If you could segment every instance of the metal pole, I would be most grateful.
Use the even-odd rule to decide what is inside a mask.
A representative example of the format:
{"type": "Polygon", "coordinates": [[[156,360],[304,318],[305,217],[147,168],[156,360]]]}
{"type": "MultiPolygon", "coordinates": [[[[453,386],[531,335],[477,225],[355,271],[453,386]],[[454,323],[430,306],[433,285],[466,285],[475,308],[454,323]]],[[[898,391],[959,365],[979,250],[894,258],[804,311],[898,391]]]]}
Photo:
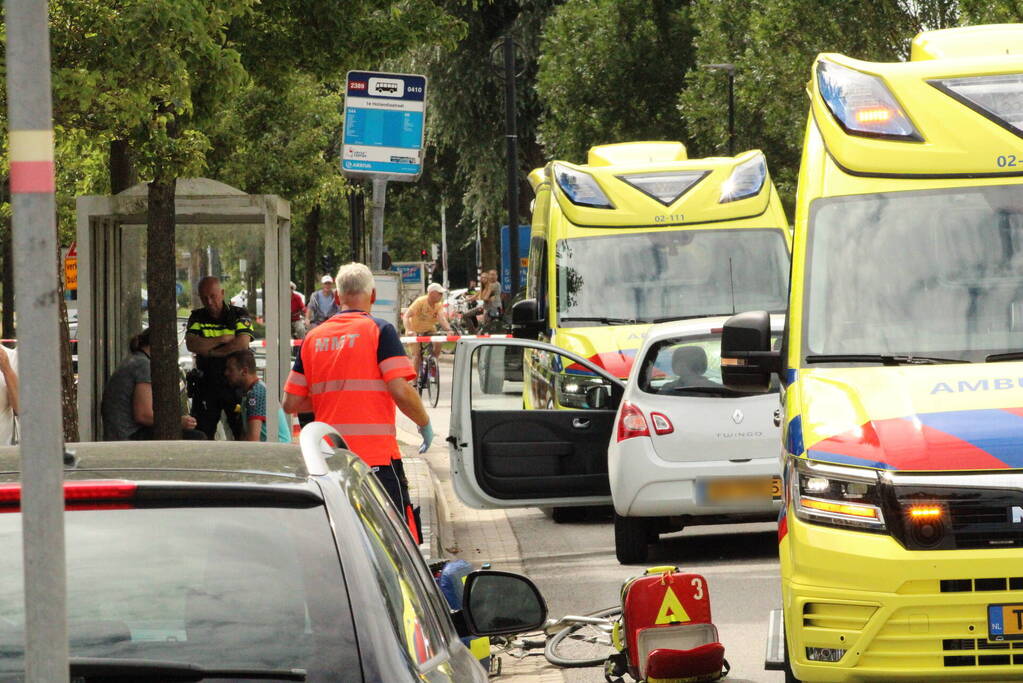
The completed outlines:
{"type": "Polygon", "coordinates": [[[371,260],[370,267],[374,270],[382,270],[383,239],[384,223],[384,214],[386,195],[387,180],[375,178],[372,180],[373,200],[373,205],[372,209],[373,221],[371,241],[371,260]]]}
{"type": "Polygon", "coordinates": [[[729,131],[729,140],[728,142],[729,156],[735,156],[735,139],[734,116],[734,68],[727,71],[728,79],[729,117],[728,121],[729,131]]]}
{"type": "Polygon", "coordinates": [[[517,146],[516,101],[515,67],[514,62],[514,46],[510,33],[507,33],[504,40],[505,93],[506,115],[508,206],[510,281],[509,298],[513,298],[519,289],[518,191],[517,146]]]}
{"type": "Polygon", "coordinates": [[[52,112],[47,0],[6,0],[7,48],[7,87],[14,252],[18,255],[15,264],[15,285],[19,332],[20,420],[22,538],[24,567],[26,651],[25,656],[26,681],[44,683],[68,681],[68,656],[63,484],[63,454],[58,313],[59,298],[54,189],[52,112]]]}
{"type": "Polygon", "coordinates": [[[450,285],[449,276],[448,257],[446,235],[446,204],[442,200],[441,207],[441,260],[443,271],[442,283],[446,290],[450,285]]]}

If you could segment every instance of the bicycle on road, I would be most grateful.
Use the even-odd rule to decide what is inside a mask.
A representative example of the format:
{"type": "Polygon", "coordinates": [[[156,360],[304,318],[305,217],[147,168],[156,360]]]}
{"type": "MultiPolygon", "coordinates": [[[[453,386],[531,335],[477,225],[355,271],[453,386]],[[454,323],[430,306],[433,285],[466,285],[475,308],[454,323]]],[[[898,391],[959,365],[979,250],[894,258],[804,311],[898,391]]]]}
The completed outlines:
{"type": "Polygon", "coordinates": [[[431,408],[436,407],[440,397],[440,373],[438,361],[433,351],[433,344],[429,342],[420,342],[420,364],[417,375],[416,387],[420,397],[426,389],[431,408]]]}
{"type": "Polygon", "coordinates": [[[553,665],[565,668],[576,668],[601,666],[616,650],[612,638],[614,624],[621,614],[621,606],[613,606],[585,616],[568,615],[555,619],[549,619],[541,633],[502,638],[491,637],[491,642],[495,647],[494,655],[507,654],[516,658],[530,656],[533,650],[543,650],[544,657],[553,665]]]}

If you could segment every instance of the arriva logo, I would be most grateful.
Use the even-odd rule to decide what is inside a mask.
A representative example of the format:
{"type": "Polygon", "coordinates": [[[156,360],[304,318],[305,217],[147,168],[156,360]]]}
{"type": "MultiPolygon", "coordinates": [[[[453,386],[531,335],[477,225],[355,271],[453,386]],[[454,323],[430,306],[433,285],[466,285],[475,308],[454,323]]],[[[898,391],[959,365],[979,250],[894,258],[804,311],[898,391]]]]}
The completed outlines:
{"type": "Polygon", "coordinates": [[[1023,377],[1017,378],[1001,378],[981,379],[974,381],[961,380],[957,382],[940,382],[935,385],[930,392],[931,396],[938,393],[961,393],[968,392],[1009,390],[1023,387],[1023,377]]]}

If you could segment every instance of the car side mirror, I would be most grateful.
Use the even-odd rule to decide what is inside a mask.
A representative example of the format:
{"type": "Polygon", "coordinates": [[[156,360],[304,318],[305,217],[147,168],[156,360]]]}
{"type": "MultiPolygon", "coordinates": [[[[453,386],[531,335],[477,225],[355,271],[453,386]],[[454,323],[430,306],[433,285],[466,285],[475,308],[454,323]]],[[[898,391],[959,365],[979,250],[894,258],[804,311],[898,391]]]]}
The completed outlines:
{"type": "Polygon", "coordinates": [[[728,319],[723,328],[721,340],[721,369],[723,382],[730,389],[748,392],[765,393],[770,387],[772,373],[781,372],[781,355],[779,351],[771,350],[771,326],[769,314],[765,311],[752,311],[735,315],[728,319]]]}
{"type": "Polygon", "coordinates": [[[539,590],[531,580],[521,575],[502,571],[482,570],[469,573],[465,580],[460,617],[469,633],[479,636],[511,634],[536,630],[545,624],[547,617],[547,606],[539,590]]]}
{"type": "Polygon", "coordinates": [[[512,337],[537,340],[544,323],[540,318],[538,305],[536,299],[524,299],[513,304],[511,317],[512,327],[512,337]]]}

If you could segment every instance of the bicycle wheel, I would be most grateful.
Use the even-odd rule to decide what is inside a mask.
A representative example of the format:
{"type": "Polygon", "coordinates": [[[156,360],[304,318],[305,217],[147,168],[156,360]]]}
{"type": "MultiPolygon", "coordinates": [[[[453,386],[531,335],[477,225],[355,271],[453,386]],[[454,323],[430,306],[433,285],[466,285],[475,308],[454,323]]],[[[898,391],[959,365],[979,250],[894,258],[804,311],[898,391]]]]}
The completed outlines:
{"type": "Polygon", "coordinates": [[[437,359],[431,355],[427,360],[427,378],[426,376],[428,394],[431,407],[436,407],[438,403],[440,395],[440,376],[439,365],[437,359]]]}
{"type": "MultiPolygon", "coordinates": [[[[565,668],[574,668],[599,666],[615,651],[610,632],[596,625],[588,624],[573,624],[553,635],[547,642],[544,652],[545,657],[551,664],[565,668]]],[[[619,605],[590,614],[586,616],[601,617],[613,620],[620,616],[621,610],[619,605]]]]}

